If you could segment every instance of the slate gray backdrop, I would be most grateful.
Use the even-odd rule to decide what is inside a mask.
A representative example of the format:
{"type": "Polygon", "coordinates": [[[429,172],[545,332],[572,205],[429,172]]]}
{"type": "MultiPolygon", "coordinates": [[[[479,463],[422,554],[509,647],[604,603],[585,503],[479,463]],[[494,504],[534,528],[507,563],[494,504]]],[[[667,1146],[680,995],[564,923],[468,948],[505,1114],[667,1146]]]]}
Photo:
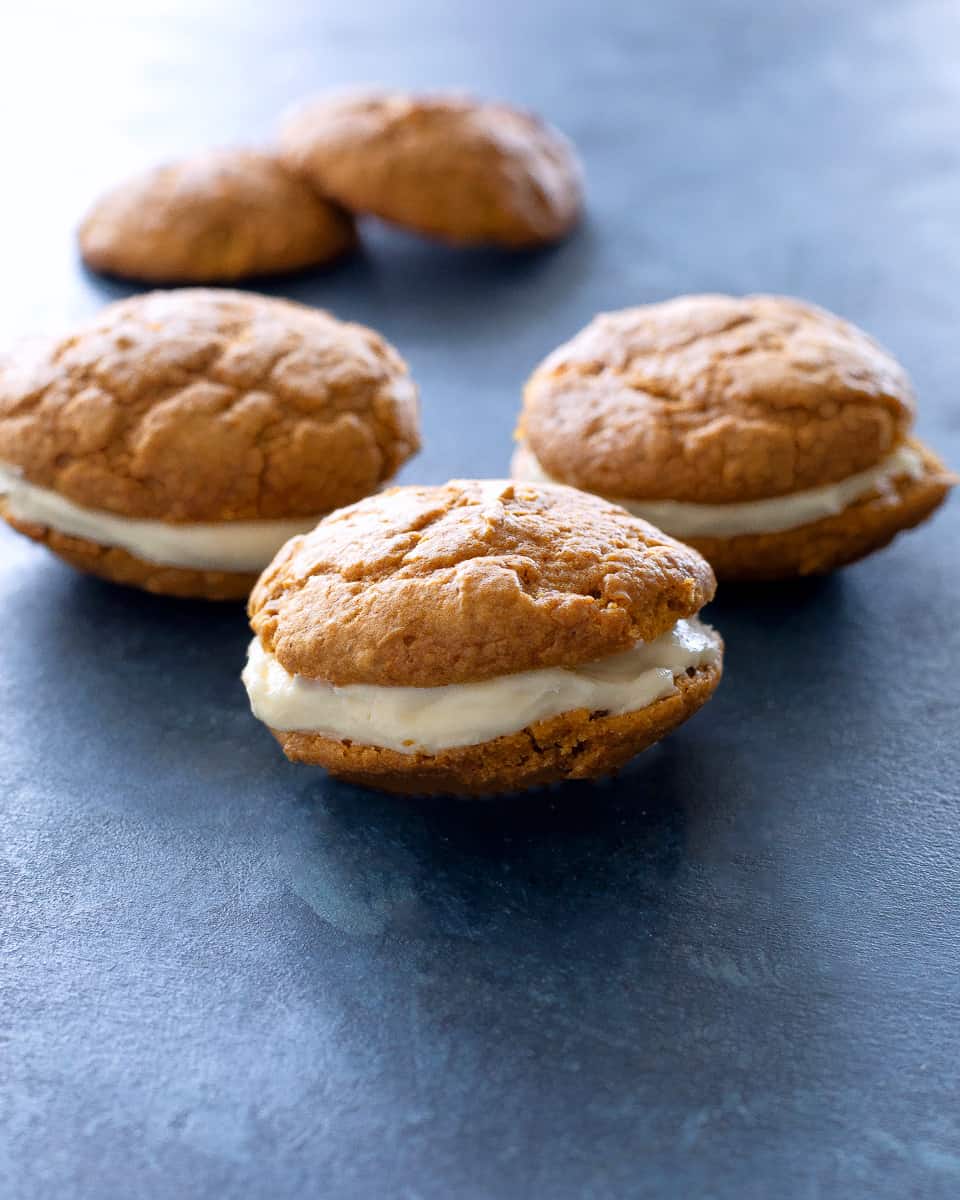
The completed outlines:
{"type": "MultiPolygon", "coordinates": [[[[153,1197],[737,1197],[955,1197],[960,1189],[958,1122],[958,774],[960,509],[955,501],[936,522],[881,556],[821,585],[726,593],[713,612],[729,642],[728,677],[711,708],[613,784],[482,804],[401,802],[356,791],[283,762],[269,736],[249,719],[237,678],[247,637],[239,610],[160,601],[81,580],[28,544],[0,535],[0,896],[3,944],[0,1036],[0,1193],[20,1200],[153,1197]]],[[[359,81],[468,86],[542,109],[581,144],[589,181],[590,221],[571,243],[534,258],[458,254],[378,231],[364,256],[333,273],[276,283],[274,290],[376,325],[407,354],[422,388],[426,445],[405,479],[504,472],[520,383],[539,357],[601,309],[702,289],[799,293],[862,323],[905,359],[921,395],[920,431],[960,466],[960,138],[960,11],[952,2],[573,2],[113,3],[5,11],[0,50],[4,150],[0,216],[0,331],[5,337],[78,319],[127,289],[85,276],[73,261],[72,228],[91,196],[126,170],[205,145],[266,139],[284,105],[318,87],[359,81]]]]}

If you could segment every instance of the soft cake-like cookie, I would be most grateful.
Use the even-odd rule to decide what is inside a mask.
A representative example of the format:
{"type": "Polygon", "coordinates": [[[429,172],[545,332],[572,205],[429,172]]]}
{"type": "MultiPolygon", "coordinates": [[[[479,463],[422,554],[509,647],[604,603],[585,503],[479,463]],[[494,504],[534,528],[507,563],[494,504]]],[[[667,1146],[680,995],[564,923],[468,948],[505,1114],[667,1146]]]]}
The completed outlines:
{"type": "Polygon", "coordinates": [[[416,390],[402,359],[376,332],[304,306],[247,293],[188,289],[141,295],[112,305],[70,336],[33,345],[29,354],[0,358],[0,512],[13,527],[48,546],[74,566],[111,580],[173,595],[244,598],[258,574],[290,535],[312,527],[321,515],[377,490],[419,446],[416,390]]]}
{"type": "Polygon", "coordinates": [[[884,349],[856,327],[812,305],[781,297],[701,295],[601,315],[547,358],[527,383],[512,472],[516,478],[561,481],[610,498],[703,552],[721,579],[769,579],[826,572],[881,548],[900,531],[923,521],[941,504],[954,480],[937,457],[910,436],[914,413],[912,390],[903,369],[884,349]]]}
{"type": "Polygon", "coordinates": [[[243,675],[254,713],[271,728],[290,759],[317,764],[348,780],[393,791],[464,793],[496,792],[607,774],[681,723],[709,699],[721,676],[722,640],[696,616],[715,591],[713,573],[699,554],[608,502],[566,487],[493,481],[454,481],[444,486],[394,488],[332,514],[308,534],[290,540],[263,574],[251,595],[248,609],[255,634],[243,675]]]}
{"type": "Polygon", "coordinates": [[[100,197],[82,223],[77,237],[85,263],[99,271],[153,283],[200,283],[229,282],[260,275],[292,271],[336,261],[356,245],[355,221],[342,208],[318,196],[308,182],[289,170],[274,154],[247,150],[212,151],[147,171],[126,181],[100,197]]]}
{"type": "Polygon", "coordinates": [[[319,98],[288,117],[281,130],[281,147],[292,167],[304,173],[320,191],[346,207],[455,244],[493,244],[511,247],[528,247],[561,239],[576,225],[582,206],[581,168],[569,140],[535,116],[504,105],[451,94],[417,95],[385,91],[371,91],[319,98]]]}

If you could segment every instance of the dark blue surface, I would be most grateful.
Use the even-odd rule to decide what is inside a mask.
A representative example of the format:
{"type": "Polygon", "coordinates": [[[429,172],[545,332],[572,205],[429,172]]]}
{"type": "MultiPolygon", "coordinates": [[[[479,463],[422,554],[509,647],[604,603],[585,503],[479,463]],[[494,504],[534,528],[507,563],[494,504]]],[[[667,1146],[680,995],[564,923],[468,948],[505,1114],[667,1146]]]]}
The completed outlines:
{"type": "MultiPolygon", "coordinates": [[[[798,587],[725,592],[711,612],[728,640],[728,676],[711,706],[614,783],[484,803],[401,801],[358,791],[288,763],[248,713],[238,677],[248,633],[240,609],[161,601],[80,578],[29,544],[0,535],[0,895],[3,947],[0,1005],[0,1195],[18,1200],[206,1197],[603,1198],[952,1198],[960,1194],[960,628],[960,506],[955,501],[929,526],[839,577],[798,587]]],[[[96,3],[30,7],[6,23],[0,77],[6,136],[0,324],[6,336],[79,318],[122,289],[83,275],[72,258],[71,229],[91,195],[127,168],[206,144],[267,137],[282,106],[317,87],[357,80],[469,86],[541,108],[581,144],[590,186],[590,223],[571,243],[536,257],[459,254],[376,231],[364,256],[326,276],[303,276],[274,289],[376,325],[407,354],[423,390],[426,448],[404,479],[505,472],[520,384],[539,357],[599,310],[692,290],[775,290],[807,296],[865,325],[903,358],[918,384],[921,433],[960,466],[960,17],[954,5],[870,0],[802,3],[413,3],[96,3]]]]}

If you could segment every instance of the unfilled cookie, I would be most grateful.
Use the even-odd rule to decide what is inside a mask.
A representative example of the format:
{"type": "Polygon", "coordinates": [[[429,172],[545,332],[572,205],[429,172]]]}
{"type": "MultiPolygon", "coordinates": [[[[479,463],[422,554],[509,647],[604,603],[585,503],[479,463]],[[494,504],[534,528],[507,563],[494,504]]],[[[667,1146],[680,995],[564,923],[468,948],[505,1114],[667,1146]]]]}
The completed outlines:
{"type": "Polygon", "coordinates": [[[924,520],[942,503],[954,480],[937,457],[911,436],[915,402],[907,375],[893,357],[862,331],[816,306],[781,297],[702,295],[603,314],[545,360],[527,383],[512,472],[516,478],[561,481],[611,498],[705,553],[721,579],[770,579],[827,572],[884,546],[899,532],[924,520]]]}
{"type": "Polygon", "coordinates": [[[270,153],[245,150],[211,151],[149,170],[117,185],[96,202],[80,226],[78,238],[83,260],[95,270],[137,280],[156,283],[204,283],[231,282],[256,276],[297,270],[334,262],[356,246],[355,221],[342,208],[320,197],[310,185],[270,153]]]}
{"type": "Polygon", "coordinates": [[[108,579],[168,594],[243,599],[260,571],[290,535],[312,527],[321,515],[377,490],[419,446],[416,388],[402,359],[376,332],[304,306],[248,293],[186,289],[141,295],[112,305],[67,337],[38,343],[0,360],[0,492],[3,516],[13,527],[48,546],[72,565],[108,579]]]}
{"type": "Polygon", "coordinates": [[[721,678],[722,641],[697,615],[714,593],[714,575],[700,555],[615,506],[566,487],[493,481],[454,481],[444,486],[394,488],[339,511],[282,548],[251,594],[248,608],[254,633],[244,677],[254,713],[270,727],[289,757],[365,785],[396,791],[481,794],[608,774],[683,721],[707,701],[721,678]]]}
{"type": "Polygon", "coordinates": [[[372,214],[394,224],[456,244],[489,244],[520,248],[556,241],[569,233],[579,219],[582,205],[581,169],[569,140],[535,116],[508,106],[451,94],[419,95],[382,90],[318,98],[289,117],[281,129],[281,147],[290,165],[311,180],[317,189],[353,212],[372,214]]]}

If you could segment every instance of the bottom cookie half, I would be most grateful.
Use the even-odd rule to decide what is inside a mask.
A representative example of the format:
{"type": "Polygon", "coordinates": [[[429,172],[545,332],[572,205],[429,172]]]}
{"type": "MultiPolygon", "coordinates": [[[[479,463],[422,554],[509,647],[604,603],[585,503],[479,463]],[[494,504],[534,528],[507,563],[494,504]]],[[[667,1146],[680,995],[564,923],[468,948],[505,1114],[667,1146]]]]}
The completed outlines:
{"type": "Polygon", "coordinates": [[[941,505],[956,480],[936,456],[917,442],[911,443],[923,456],[924,474],[919,478],[900,478],[884,490],[869,494],[838,514],[785,532],[728,537],[687,538],[688,542],[708,559],[720,581],[771,581],[827,573],[865,557],[889,544],[898,534],[923,522],[941,505]]]}
{"type": "Polygon", "coordinates": [[[17,531],[42,544],[75,569],[114,583],[136,587],[152,593],[184,598],[199,598],[211,600],[245,600],[258,577],[254,574],[206,571],[162,565],[145,561],[120,548],[105,546],[85,539],[63,534],[46,526],[23,521],[10,515],[0,500],[0,515],[17,531]]]}
{"type": "Polygon", "coordinates": [[[677,692],[638,711],[612,716],[580,710],[564,713],[514,733],[479,744],[459,747],[433,754],[406,754],[393,750],[328,738],[317,733],[272,731],[290,760],[323,766],[333,775],[356,784],[394,792],[423,794],[478,795],[517,791],[566,780],[597,778],[614,773],[636,755],[684,722],[709,699],[722,677],[719,662],[676,678],[677,692]]]}

